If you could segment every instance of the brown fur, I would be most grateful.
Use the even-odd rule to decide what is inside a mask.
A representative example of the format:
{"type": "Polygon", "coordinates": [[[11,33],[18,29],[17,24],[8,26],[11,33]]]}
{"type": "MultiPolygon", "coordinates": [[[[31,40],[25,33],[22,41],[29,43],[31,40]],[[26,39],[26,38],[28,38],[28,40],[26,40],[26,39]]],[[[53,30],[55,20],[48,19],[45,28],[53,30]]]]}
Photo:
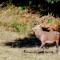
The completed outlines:
{"type": "Polygon", "coordinates": [[[39,38],[40,41],[42,42],[41,47],[42,47],[47,43],[52,43],[56,42],[56,46],[57,50],[55,51],[58,51],[58,45],[60,33],[56,31],[52,31],[48,32],[47,31],[43,31],[40,25],[37,25],[31,29],[35,32],[36,37],[39,38]]]}

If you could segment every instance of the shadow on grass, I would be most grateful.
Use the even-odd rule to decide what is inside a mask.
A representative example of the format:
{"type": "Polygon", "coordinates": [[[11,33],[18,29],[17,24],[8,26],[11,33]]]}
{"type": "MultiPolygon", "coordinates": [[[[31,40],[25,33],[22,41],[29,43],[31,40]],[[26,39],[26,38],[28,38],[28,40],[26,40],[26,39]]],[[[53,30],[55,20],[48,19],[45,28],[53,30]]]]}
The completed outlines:
{"type": "Polygon", "coordinates": [[[14,48],[17,47],[21,48],[24,47],[31,47],[40,46],[41,45],[41,41],[40,43],[39,39],[36,38],[35,35],[31,35],[29,38],[25,37],[24,39],[20,39],[20,38],[13,41],[15,42],[7,42],[6,41],[5,46],[10,46],[14,48]]]}
{"type": "MultiPolygon", "coordinates": [[[[41,44],[41,41],[38,39],[37,39],[35,35],[31,35],[28,39],[26,36],[24,39],[20,39],[20,38],[13,41],[15,42],[7,42],[6,41],[5,46],[9,46],[13,48],[17,48],[15,47],[22,48],[24,47],[27,48],[31,47],[29,48],[34,47],[38,47],[39,48],[41,44]]],[[[27,53],[36,53],[40,54],[47,53],[53,53],[53,51],[49,51],[43,52],[45,51],[40,51],[36,50],[38,51],[32,51],[34,52],[25,50],[22,52],[27,53]]],[[[45,48],[53,47],[57,44],[55,43],[51,43],[53,44],[45,44],[45,48]]],[[[60,42],[59,41],[59,43],[60,43],[60,42]]]]}
{"type": "Polygon", "coordinates": [[[36,53],[40,54],[49,53],[55,53],[52,51],[35,51],[33,52],[24,50],[23,52],[26,53],[36,53]]]}
{"type": "MultiPolygon", "coordinates": [[[[37,39],[35,35],[31,35],[31,36],[27,38],[26,36],[24,39],[20,39],[20,38],[13,41],[15,42],[7,42],[6,41],[5,46],[9,46],[14,48],[19,47],[17,48],[28,47],[34,47],[38,46],[38,48],[41,44],[41,41],[38,39],[37,39]]],[[[51,43],[53,44],[45,44],[45,46],[46,48],[55,46],[55,43],[51,43]]]]}

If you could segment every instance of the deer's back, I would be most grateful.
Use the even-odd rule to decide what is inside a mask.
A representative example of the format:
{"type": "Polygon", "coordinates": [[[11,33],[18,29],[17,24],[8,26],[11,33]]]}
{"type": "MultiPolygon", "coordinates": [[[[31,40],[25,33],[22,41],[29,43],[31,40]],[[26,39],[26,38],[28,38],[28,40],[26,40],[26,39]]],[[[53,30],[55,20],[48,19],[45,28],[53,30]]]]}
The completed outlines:
{"type": "Polygon", "coordinates": [[[39,33],[35,35],[40,39],[40,40],[46,42],[44,41],[52,42],[56,42],[54,41],[59,40],[59,32],[51,32],[41,31],[39,35],[39,33]]]}

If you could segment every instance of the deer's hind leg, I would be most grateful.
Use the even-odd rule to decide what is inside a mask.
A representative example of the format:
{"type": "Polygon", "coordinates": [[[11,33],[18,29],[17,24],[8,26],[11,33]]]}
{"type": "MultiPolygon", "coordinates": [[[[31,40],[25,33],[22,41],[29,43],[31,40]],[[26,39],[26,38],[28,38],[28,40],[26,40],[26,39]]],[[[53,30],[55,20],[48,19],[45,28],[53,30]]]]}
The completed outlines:
{"type": "Polygon", "coordinates": [[[56,40],[56,53],[58,53],[58,48],[59,44],[58,40],[56,40]]]}

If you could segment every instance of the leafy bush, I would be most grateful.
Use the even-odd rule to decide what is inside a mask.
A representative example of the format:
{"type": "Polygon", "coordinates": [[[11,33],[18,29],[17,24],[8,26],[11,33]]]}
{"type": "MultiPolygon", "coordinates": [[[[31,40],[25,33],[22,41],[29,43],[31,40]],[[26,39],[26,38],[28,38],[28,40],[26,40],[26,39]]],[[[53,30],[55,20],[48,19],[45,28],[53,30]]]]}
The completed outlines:
{"type": "Polygon", "coordinates": [[[13,22],[10,26],[16,30],[18,32],[24,32],[26,29],[26,24],[19,23],[15,22],[13,22]]]}
{"type": "Polygon", "coordinates": [[[47,0],[47,2],[53,4],[59,2],[60,0],[47,0]]]}
{"type": "Polygon", "coordinates": [[[48,23],[52,23],[52,18],[48,18],[48,23]]]}

